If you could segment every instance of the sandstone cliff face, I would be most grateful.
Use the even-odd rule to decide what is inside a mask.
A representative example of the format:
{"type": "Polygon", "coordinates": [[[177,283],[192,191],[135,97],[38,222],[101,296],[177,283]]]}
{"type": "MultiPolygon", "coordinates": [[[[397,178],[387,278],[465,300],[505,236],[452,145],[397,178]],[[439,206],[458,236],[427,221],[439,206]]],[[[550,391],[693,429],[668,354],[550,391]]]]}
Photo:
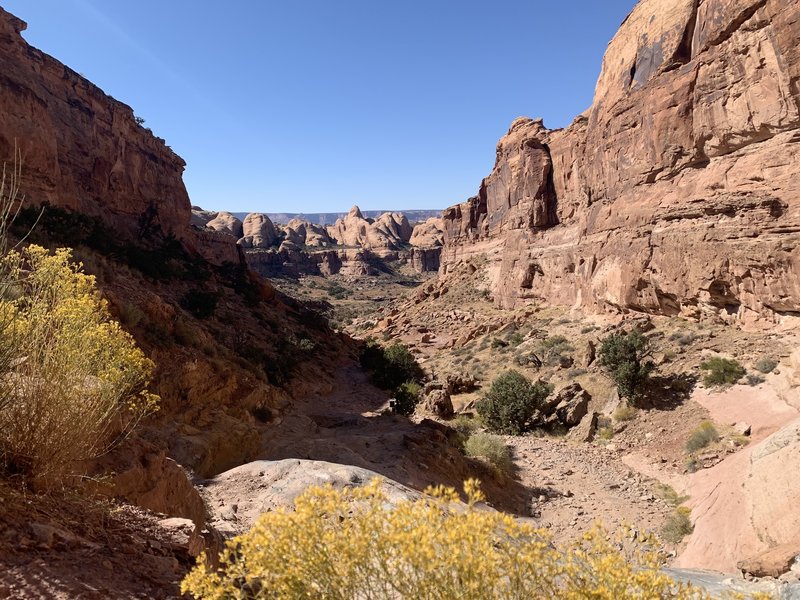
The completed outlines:
{"type": "Polygon", "coordinates": [[[784,0],[641,0],[608,46],[592,107],[564,130],[546,130],[540,120],[517,119],[498,145],[495,168],[481,185],[477,196],[444,212],[443,274],[460,259],[483,253],[492,259],[494,297],[503,308],[537,300],[592,309],[625,309],[692,316],[708,313],[746,320],[800,315],[800,186],[797,175],[800,170],[800,5],[784,0]]]}
{"type": "Polygon", "coordinates": [[[8,164],[13,163],[15,140],[22,155],[22,185],[28,202],[38,204],[47,203],[99,217],[120,234],[132,236],[158,228],[165,234],[184,239],[189,236],[190,203],[182,178],[185,163],[161,140],[136,122],[131,108],[107,95],[97,87],[61,63],[27,44],[21,35],[27,24],[0,8],[0,130],[0,159],[8,164]]]}

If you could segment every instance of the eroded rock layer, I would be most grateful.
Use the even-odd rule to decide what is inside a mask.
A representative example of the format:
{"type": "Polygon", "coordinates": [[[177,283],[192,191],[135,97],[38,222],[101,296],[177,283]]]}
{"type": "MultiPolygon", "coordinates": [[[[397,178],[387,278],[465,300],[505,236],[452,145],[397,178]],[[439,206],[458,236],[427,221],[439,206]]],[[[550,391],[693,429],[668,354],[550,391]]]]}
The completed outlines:
{"type": "Polygon", "coordinates": [[[533,301],[572,305],[592,310],[621,309],[692,316],[710,312],[747,321],[800,315],[800,182],[800,4],[787,0],[641,0],[608,46],[592,107],[563,130],[547,130],[540,120],[518,118],[498,144],[496,165],[474,198],[444,211],[445,245],[442,255],[442,273],[461,259],[483,253],[492,260],[494,298],[500,306],[511,307],[533,301]]]}
{"type": "Polygon", "coordinates": [[[136,236],[152,231],[185,240],[189,239],[190,201],[181,177],[186,163],[161,140],[139,123],[130,107],[112,98],[86,79],[50,56],[28,45],[21,35],[27,24],[0,8],[0,159],[10,166],[13,161],[16,147],[22,159],[22,187],[29,202],[37,204],[47,203],[100,218],[121,235],[136,236]]]}

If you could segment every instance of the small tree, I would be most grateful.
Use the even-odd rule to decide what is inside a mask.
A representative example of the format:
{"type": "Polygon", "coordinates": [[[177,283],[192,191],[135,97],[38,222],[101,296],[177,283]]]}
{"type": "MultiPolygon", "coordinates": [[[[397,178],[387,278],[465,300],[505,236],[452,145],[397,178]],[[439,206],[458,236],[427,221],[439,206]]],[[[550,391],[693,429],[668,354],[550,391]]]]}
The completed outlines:
{"type": "Polygon", "coordinates": [[[650,340],[638,331],[634,330],[629,332],[615,333],[603,340],[599,351],[600,363],[609,373],[616,385],[621,396],[633,405],[640,391],[642,386],[656,367],[652,360],[648,360],[652,353],[650,340]]]}
{"type": "Polygon", "coordinates": [[[519,434],[529,428],[531,420],[535,412],[552,391],[553,386],[541,381],[533,383],[517,371],[511,370],[500,375],[493,381],[489,390],[477,404],[476,409],[487,427],[494,432],[515,435],[519,434]]]}
{"type": "Polygon", "coordinates": [[[393,412],[405,416],[409,416],[413,414],[421,396],[421,388],[419,384],[413,381],[402,383],[395,391],[394,396],[394,403],[392,406],[393,412]]]}

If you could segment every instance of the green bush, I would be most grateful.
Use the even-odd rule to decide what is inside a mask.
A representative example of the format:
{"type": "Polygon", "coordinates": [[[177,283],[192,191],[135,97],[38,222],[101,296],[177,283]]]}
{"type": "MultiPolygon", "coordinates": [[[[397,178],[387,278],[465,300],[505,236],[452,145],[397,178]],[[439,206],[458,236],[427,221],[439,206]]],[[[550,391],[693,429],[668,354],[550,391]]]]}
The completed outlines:
{"type": "Polygon", "coordinates": [[[542,355],[542,362],[548,366],[559,366],[562,361],[562,357],[575,349],[564,336],[558,335],[549,337],[542,341],[539,345],[539,350],[542,355]]]}
{"type": "Polygon", "coordinates": [[[516,435],[529,429],[531,418],[553,389],[552,385],[540,381],[533,383],[517,371],[511,370],[500,375],[493,381],[489,390],[477,404],[476,408],[487,428],[497,433],[516,435]]]}
{"type": "Polygon", "coordinates": [[[615,333],[604,339],[599,350],[599,363],[606,369],[617,386],[620,395],[631,403],[635,403],[643,385],[649,376],[656,368],[654,363],[649,358],[652,353],[649,339],[634,329],[629,332],[615,333]]]}
{"type": "Polygon", "coordinates": [[[700,365],[701,370],[707,371],[703,378],[704,385],[708,387],[723,386],[733,385],[745,375],[745,369],[735,360],[725,358],[717,356],[711,358],[700,365]]]}
{"type": "Polygon", "coordinates": [[[689,452],[695,452],[706,447],[719,439],[719,435],[714,425],[709,421],[704,421],[691,433],[686,445],[686,450],[689,452]]]}
{"type": "Polygon", "coordinates": [[[500,437],[486,433],[475,433],[466,439],[464,446],[464,453],[470,457],[474,457],[483,458],[487,460],[494,470],[496,474],[502,478],[506,478],[511,476],[513,472],[513,463],[510,449],[500,437]]]}
{"type": "Polygon", "coordinates": [[[414,357],[406,346],[399,343],[395,343],[385,348],[373,340],[368,338],[361,353],[360,359],[362,367],[370,374],[372,382],[380,388],[393,390],[399,388],[402,384],[410,381],[421,382],[424,378],[424,373],[414,357]]]}
{"type": "Polygon", "coordinates": [[[420,399],[421,393],[421,388],[419,384],[413,381],[409,381],[402,384],[394,391],[394,402],[391,409],[397,414],[408,416],[412,415],[420,399]]]}
{"type": "Polygon", "coordinates": [[[776,360],[770,357],[763,357],[757,361],[754,366],[759,372],[766,374],[772,372],[776,368],[778,364],[776,360]]]}

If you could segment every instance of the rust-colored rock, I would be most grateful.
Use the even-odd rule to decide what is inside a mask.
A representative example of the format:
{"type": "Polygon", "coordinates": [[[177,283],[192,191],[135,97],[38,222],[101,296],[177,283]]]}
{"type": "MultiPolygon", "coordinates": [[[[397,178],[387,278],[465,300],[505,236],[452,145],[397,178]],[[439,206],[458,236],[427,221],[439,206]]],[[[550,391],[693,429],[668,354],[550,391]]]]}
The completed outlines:
{"type": "Polygon", "coordinates": [[[120,235],[132,236],[160,229],[161,233],[183,239],[189,237],[190,203],[182,178],[185,163],[161,139],[137,122],[130,107],[112,98],[86,79],[50,56],[28,45],[21,35],[27,24],[0,8],[0,161],[13,163],[15,142],[22,154],[22,185],[27,201],[33,204],[47,203],[101,218],[120,235]]]}
{"type": "Polygon", "coordinates": [[[482,253],[491,259],[492,295],[500,307],[512,307],[534,301],[576,306],[592,310],[631,310],[695,317],[710,313],[727,320],[785,319],[800,314],[800,257],[797,250],[800,228],[800,50],[800,4],[783,0],[641,0],[608,47],[592,107],[564,130],[547,130],[540,120],[518,118],[498,145],[496,166],[481,185],[477,196],[444,212],[444,245],[441,272],[446,274],[458,260],[482,253]]]}

